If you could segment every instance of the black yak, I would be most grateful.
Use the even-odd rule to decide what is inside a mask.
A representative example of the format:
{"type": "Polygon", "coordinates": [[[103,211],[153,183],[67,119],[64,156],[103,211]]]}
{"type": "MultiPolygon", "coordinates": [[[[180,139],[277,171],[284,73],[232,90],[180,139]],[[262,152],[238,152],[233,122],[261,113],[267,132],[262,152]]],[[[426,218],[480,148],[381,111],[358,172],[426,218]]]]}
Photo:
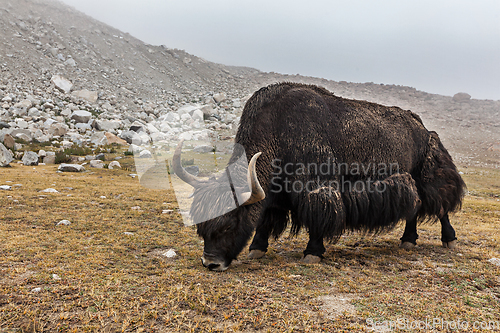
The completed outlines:
{"type": "Polygon", "coordinates": [[[442,245],[453,249],[456,241],[455,232],[449,221],[448,214],[460,208],[465,186],[449,154],[442,144],[437,134],[426,129],[418,115],[398,108],[338,97],[321,87],[296,83],[279,83],[265,87],[254,93],[245,105],[235,140],[237,144],[230,161],[234,164],[243,153],[252,161],[235,175],[223,174],[217,179],[202,180],[187,173],[180,164],[181,143],[174,154],[173,167],[176,174],[194,187],[193,199],[190,214],[201,221],[208,210],[235,201],[241,203],[236,209],[197,225],[197,233],[204,238],[203,265],[211,270],[225,270],[239,254],[255,231],[255,235],[250,246],[249,258],[260,258],[266,253],[270,236],[278,237],[290,224],[292,234],[297,234],[303,227],[309,232],[309,240],[302,260],[308,264],[320,261],[325,251],[324,240],[335,241],[345,230],[360,230],[368,232],[378,232],[391,229],[402,219],[407,220],[400,246],[407,248],[415,245],[418,237],[416,226],[419,221],[440,219],[442,227],[442,245]],[[218,184],[228,181],[237,184],[237,180],[229,178],[247,179],[250,191],[238,193],[237,185],[223,191],[218,184]]]}

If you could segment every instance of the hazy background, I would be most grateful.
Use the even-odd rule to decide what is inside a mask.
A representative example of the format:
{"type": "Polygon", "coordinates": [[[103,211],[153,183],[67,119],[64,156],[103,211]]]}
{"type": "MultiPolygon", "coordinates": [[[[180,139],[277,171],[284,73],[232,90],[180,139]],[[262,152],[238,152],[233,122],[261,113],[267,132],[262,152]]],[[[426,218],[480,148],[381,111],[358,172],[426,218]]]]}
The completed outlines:
{"type": "Polygon", "coordinates": [[[265,71],[321,77],[338,81],[367,82],[407,85],[427,92],[448,95],[467,91],[473,98],[500,100],[500,0],[420,0],[416,1],[396,0],[363,1],[359,0],[326,1],[314,0],[302,1],[288,0],[284,1],[258,0],[249,1],[221,0],[204,1],[200,0],[61,0],[91,16],[151,44],[181,49],[208,60],[229,65],[249,66],[265,71]]]}

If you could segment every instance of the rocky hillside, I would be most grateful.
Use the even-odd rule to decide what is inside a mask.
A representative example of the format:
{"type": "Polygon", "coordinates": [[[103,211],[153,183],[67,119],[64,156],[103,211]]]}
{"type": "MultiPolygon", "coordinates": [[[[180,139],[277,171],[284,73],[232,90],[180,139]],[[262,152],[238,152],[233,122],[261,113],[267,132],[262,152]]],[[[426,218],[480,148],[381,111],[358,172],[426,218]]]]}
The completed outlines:
{"type": "Polygon", "coordinates": [[[344,97],[362,99],[412,110],[420,114],[429,128],[439,132],[445,143],[461,163],[500,165],[500,102],[476,100],[465,94],[459,94],[454,97],[435,95],[400,86],[337,82],[315,78],[266,73],[251,68],[226,66],[210,62],[182,51],[162,46],[148,45],[129,35],[95,20],[59,2],[47,0],[0,0],[0,141],[4,141],[6,133],[20,144],[27,141],[56,142],[64,146],[109,143],[118,136],[130,143],[135,139],[136,143],[166,140],[177,140],[181,136],[188,138],[230,139],[234,135],[245,100],[253,91],[268,83],[287,80],[319,84],[344,97]]]}

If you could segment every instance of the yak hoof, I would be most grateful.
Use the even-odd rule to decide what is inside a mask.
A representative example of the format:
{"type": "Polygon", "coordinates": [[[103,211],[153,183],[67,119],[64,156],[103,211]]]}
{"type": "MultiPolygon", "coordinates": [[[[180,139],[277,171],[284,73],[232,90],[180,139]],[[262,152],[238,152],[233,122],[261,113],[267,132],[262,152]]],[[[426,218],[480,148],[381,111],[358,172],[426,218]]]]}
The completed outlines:
{"type": "Polygon", "coordinates": [[[451,250],[455,249],[457,245],[457,240],[452,240],[454,241],[446,242],[442,242],[443,247],[446,248],[447,248],[451,250]]]}
{"type": "Polygon", "coordinates": [[[400,244],[400,248],[402,248],[408,250],[413,249],[416,245],[410,242],[403,242],[400,244]]]}
{"type": "Polygon", "coordinates": [[[247,257],[250,259],[257,259],[262,258],[265,254],[265,252],[263,251],[254,249],[250,251],[247,257]]]}
{"type": "Polygon", "coordinates": [[[309,254],[307,255],[301,259],[301,262],[305,264],[315,264],[321,262],[321,257],[312,255],[313,254],[309,254]]]}

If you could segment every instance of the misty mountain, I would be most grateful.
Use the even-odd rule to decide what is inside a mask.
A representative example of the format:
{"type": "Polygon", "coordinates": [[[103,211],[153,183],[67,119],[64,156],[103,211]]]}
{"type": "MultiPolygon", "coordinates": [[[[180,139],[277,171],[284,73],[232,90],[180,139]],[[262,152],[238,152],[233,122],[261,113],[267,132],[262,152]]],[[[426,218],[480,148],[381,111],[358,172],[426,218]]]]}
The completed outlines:
{"type": "Polygon", "coordinates": [[[286,75],[262,72],[254,68],[227,66],[211,62],[183,51],[163,46],[149,45],[126,33],[104,24],[57,1],[45,0],[0,0],[0,100],[9,94],[34,95],[54,100],[65,100],[65,95],[56,89],[50,79],[55,75],[61,75],[73,83],[73,90],[87,89],[98,93],[97,105],[111,103],[117,110],[139,112],[146,108],[171,107],[198,101],[216,93],[224,92],[229,99],[246,97],[264,84],[280,81],[292,81],[318,84],[343,97],[361,99],[411,110],[419,114],[428,128],[437,131],[458,162],[469,165],[478,163],[498,165],[500,161],[500,101],[474,100],[464,94],[453,96],[444,96],[423,92],[410,87],[364,83],[339,82],[297,75],[286,75]]]}

